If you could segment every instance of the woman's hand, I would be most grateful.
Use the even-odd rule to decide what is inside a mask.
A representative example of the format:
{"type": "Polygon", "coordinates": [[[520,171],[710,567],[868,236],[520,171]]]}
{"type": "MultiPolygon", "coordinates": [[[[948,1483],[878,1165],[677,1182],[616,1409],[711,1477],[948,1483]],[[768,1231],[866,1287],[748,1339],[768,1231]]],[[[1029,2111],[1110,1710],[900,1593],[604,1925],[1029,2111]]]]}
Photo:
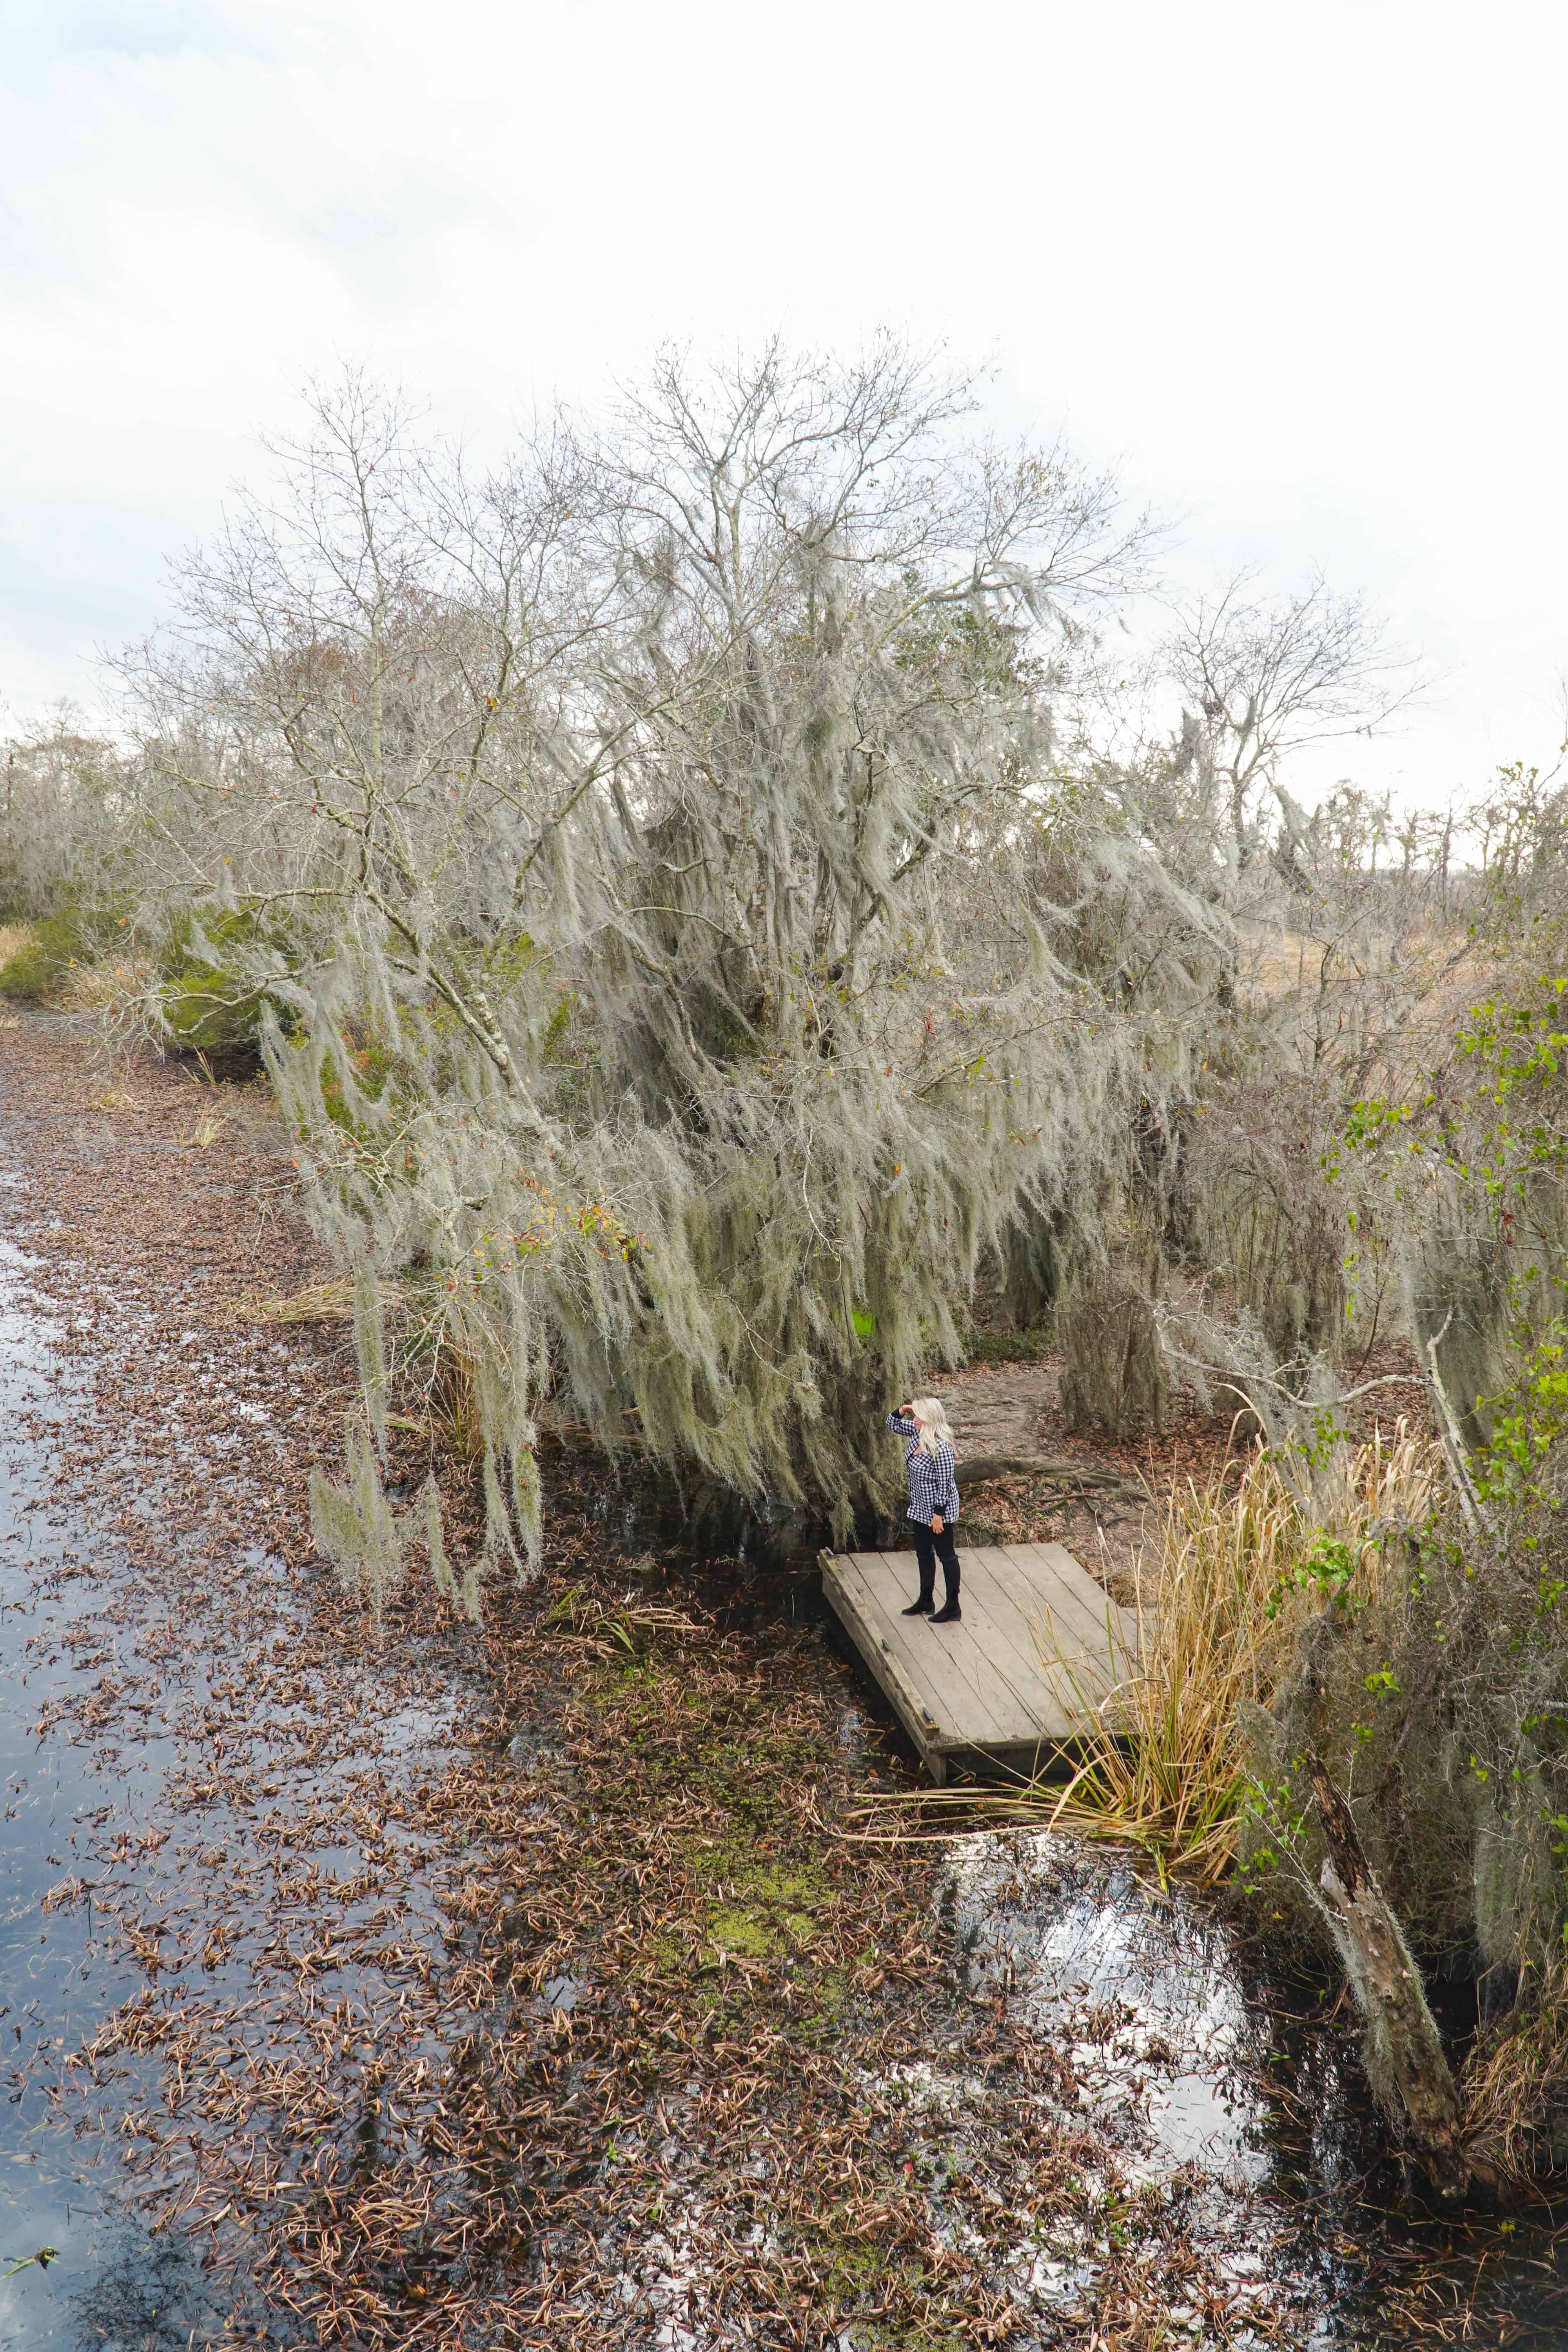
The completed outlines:
{"type": "Polygon", "coordinates": [[[944,1524],[942,1513],[938,1512],[933,1515],[930,1524],[931,1534],[940,1536],[944,1530],[944,1524]]]}

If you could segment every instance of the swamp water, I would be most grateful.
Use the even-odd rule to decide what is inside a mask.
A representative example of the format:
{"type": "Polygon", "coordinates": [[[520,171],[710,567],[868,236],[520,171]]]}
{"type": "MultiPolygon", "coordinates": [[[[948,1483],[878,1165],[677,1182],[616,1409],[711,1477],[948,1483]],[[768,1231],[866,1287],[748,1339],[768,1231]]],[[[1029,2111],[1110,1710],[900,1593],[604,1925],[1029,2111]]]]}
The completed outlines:
{"type": "MultiPolygon", "coordinates": [[[[1112,2158],[1129,2228],[1173,2200],[1217,2257],[1229,2301],[1224,2317],[1173,2300],[1164,2314],[1167,2344],[1264,2340],[1281,2319],[1321,2349],[1415,2341],[1427,2322],[1473,2341],[1568,2344],[1554,2249],[1544,2220],[1446,2224],[1397,2209],[1344,2037],[1290,2020],[1290,1994],[1260,1981],[1215,1912],[1184,1894],[1152,1888],[1124,1864],[1037,1832],[955,1838],[938,1896],[954,1956],[957,1998],[1022,2003],[1033,2031],[1071,2059],[1082,2116],[1112,2158]]],[[[190,1756],[153,1675],[133,1738],[73,1738],[86,1673],[106,1685],[147,1666],[134,1619],[105,1612],[104,1595],[124,1570],[111,1545],[57,1501],[57,1475],[81,1400],[61,1361],[62,1325],[22,1255],[0,1239],[0,2347],[92,2347],[150,2352],[268,2336],[239,2247],[216,2271],[211,2242],[147,2230],[113,2128],[87,2130],[61,2080],[61,2059],[146,1983],[99,1904],[130,1875],[153,1902],[175,1856],[167,1834],[167,1784],[190,1756]]],[[[1093,2286],[1095,2255],[1087,2237],[1066,2229],[1018,2248],[1007,2287],[1044,2345],[1074,2326],[1093,2286]]],[[[984,2147],[989,2084],[933,2063],[893,2084],[911,2116],[941,2116],[948,2147],[956,2116],[984,2147]]],[[[626,2339],[700,2349],[708,2339],[679,2324],[686,2280],[674,2245],[647,2249],[670,2293],[626,2339]]],[[[416,1709],[399,1737],[424,1754],[451,1729],[416,1709]]],[[[156,2055],[121,2069],[121,2094],[154,2088],[156,2055]]],[[[768,1614],[767,1578],[750,1577],[740,1606],[768,1614]]],[[[187,1701],[198,1663],[163,1665],[187,1701]]],[[[279,1612],[300,1604],[279,1577],[279,1612]]]]}
{"type": "Polygon", "coordinates": [[[0,2347],[175,2341],[153,2330],[175,2303],[187,2311],[184,2332],[218,2313],[192,2307],[180,2250],[151,2240],[126,2196],[113,2142],[80,2137],[58,2113],[58,2054],[89,2038],[104,2017],[140,1989],[141,1973],[119,1956],[90,1898],[62,1905],[55,1892],[73,1878],[94,1885],[143,1850],[174,1744],[155,1727],[127,1755],[39,1727],[76,1680],[77,1660],[86,1655],[114,1673],[117,1645],[98,1622],[95,1594],[81,1570],[79,1532],[55,1497],[55,1473],[72,1404],[54,1359],[62,1327],[31,1288],[26,1260],[0,1237],[0,2046],[5,2051],[0,2119],[0,2347]]]}
{"type": "MultiPolygon", "coordinates": [[[[972,1993],[1019,2002],[1040,2037],[1071,2059],[1082,2111],[1114,2153],[1114,2168],[1130,2199],[1180,2210],[1188,2233],[1215,2258],[1229,2304],[1220,2333],[1196,2306],[1170,2305],[1171,2342],[1263,2342],[1284,2314],[1293,2312],[1315,2352],[1442,2341],[1503,2342],[1558,2352],[1568,2343],[1568,2286],[1552,2214],[1441,2219],[1405,2199],[1369,2102],[1344,2009],[1333,2025],[1311,2021],[1328,2004],[1310,1988],[1266,1974],[1213,1906],[1179,1887],[1159,1887],[1116,1853],[1039,1831],[955,1840],[940,1898],[959,1949],[961,1979],[972,1993]]],[[[1070,2231],[1013,2284],[1020,2301],[1069,2315],[1091,2289],[1095,2266],[1070,2231]]],[[[974,2102],[977,2124],[984,2114],[984,2088],[961,2083],[924,2086],[928,2098],[974,2102]]]]}
{"type": "MultiPolygon", "coordinates": [[[[219,1608],[205,1639],[132,1575],[114,1527],[113,1493],[135,1492],[137,1514],[153,1521],[161,1507],[154,1466],[103,1419],[67,1348],[68,1316],[39,1286],[40,1269],[5,1235],[5,1210],[20,1180],[0,1170],[0,2352],[46,2347],[108,2352],[195,2352],[201,2344],[298,2344],[254,2290],[250,2245],[231,2214],[222,2228],[150,2227],[149,2210],[178,2201],[199,2172],[201,2137],[176,2116],[158,2037],[121,2034],[126,2013],[179,2021],[183,2003],[248,2016],[254,2044],[231,2040],[234,2081],[277,2047],[256,1953],[286,1943],[291,1927],[269,1898],[291,1838],[265,1801],[342,1817],[344,1830],[308,1840],[314,1872],[352,1874],[361,1855],[353,1827],[356,1775],[334,1756],[314,1761],[299,1715],[253,1692],[228,1713],[245,1662],[236,1617],[219,1608]],[[67,1468],[78,1487],[88,1432],[103,1517],[64,1496],[67,1468]],[[71,2062],[95,2037],[109,2049],[102,2074],[71,2062]],[[214,1776],[254,1772],[252,1787],[226,1800],[214,1776]],[[249,1911],[234,1900],[235,1883],[256,1885],[249,1911]]],[[[378,1757],[427,1769],[451,1749],[464,1695],[457,1686],[380,1706],[373,1728],[378,1757]]],[[[310,1604],[279,1560],[254,1545],[235,1553],[263,1618],[285,1643],[310,1604]]],[[[401,1934],[410,1950],[439,1951],[446,1920],[433,1887],[412,1887],[400,1905],[401,1934]]],[[[344,2004],[373,2008],[366,1972],[344,1965],[333,1983],[344,2004]]],[[[182,1371],[188,1397],[214,1376],[192,1332],[182,1371]]],[[[180,1553],[196,1591],[207,1568],[203,1549],[181,1539],[180,1553]]],[[[374,1895],[341,1909],[346,1929],[370,1914],[374,1895]]],[[[175,1389],[166,1433],[179,1443],[181,1404],[175,1389]]],[[[374,1834],[395,1845],[397,1825],[377,1822],[374,1834]]]]}

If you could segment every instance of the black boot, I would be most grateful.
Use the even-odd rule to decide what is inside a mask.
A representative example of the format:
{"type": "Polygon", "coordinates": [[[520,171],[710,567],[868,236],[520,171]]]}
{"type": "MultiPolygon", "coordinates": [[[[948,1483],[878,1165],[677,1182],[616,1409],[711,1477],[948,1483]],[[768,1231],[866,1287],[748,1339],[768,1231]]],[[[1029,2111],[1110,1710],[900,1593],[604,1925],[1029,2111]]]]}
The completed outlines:
{"type": "Polygon", "coordinates": [[[931,1615],[934,1611],[934,1599],[932,1594],[922,1592],[914,1602],[904,1608],[901,1613],[907,1616],[931,1615]]]}
{"type": "Polygon", "coordinates": [[[944,1554],[942,1560],[944,1590],[943,1607],[934,1614],[931,1622],[941,1624],[960,1622],[962,1614],[959,1597],[960,1586],[960,1563],[950,1538],[943,1536],[944,1554]]]}

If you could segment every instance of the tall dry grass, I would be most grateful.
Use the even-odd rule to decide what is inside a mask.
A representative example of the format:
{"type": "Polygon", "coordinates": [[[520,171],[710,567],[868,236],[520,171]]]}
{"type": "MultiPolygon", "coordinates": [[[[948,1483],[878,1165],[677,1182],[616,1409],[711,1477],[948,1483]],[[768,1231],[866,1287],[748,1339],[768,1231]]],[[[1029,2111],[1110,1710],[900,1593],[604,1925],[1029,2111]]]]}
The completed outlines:
{"type": "MultiPolygon", "coordinates": [[[[1400,1421],[1391,1441],[1380,1433],[1358,1449],[1344,1448],[1309,1477],[1261,1448],[1200,1487],[1191,1482],[1171,1497],[1152,1567],[1139,1577],[1139,1665],[1114,1691],[1081,1711],[1087,1727],[1081,1759],[1064,1789],[1031,1791],[1048,1822],[1140,1845],[1159,1865],[1212,1885],[1234,1865],[1248,1787],[1246,1711],[1268,1702],[1307,1616],[1326,1606],[1363,1605],[1378,1598],[1386,1574],[1389,1534],[1430,1517],[1445,1475],[1437,1444],[1400,1421]]],[[[1041,1652],[1050,1671],[1071,1679],[1074,1668],[1047,1639],[1041,1652]]]]}
{"type": "Polygon", "coordinates": [[[1275,1625],[1269,1604],[1286,1588],[1303,1545],[1300,1501],[1271,1456],[1257,1451],[1238,1473],[1176,1492],[1168,1504],[1154,1569],[1140,1575],[1136,1611],[1140,1632],[1139,1665],[1095,1705],[1047,1633],[1037,1635],[1048,1671],[1074,1685],[1075,1710],[1086,1725],[1081,1758],[1064,1788],[1030,1790],[1047,1824],[1129,1841],[1143,1849],[1163,1872],[1175,1866],[1206,1885],[1220,1880],[1233,1864],[1247,1773],[1241,1726],[1245,1707],[1267,1698],[1275,1625]]]}
{"type": "Polygon", "coordinates": [[[1568,1969],[1560,1966],[1532,1989],[1496,2038],[1480,2041],[1467,2061],[1462,2079],[1467,2132],[1472,2150],[1503,2186],[1518,2186],[1538,2177],[1551,2161],[1554,2116],[1561,2104],[1564,2053],[1568,2049],[1568,1969]]]}
{"type": "Polygon", "coordinates": [[[34,935],[29,925],[18,923],[0,924],[0,966],[20,954],[34,944],[34,935]]]}
{"type": "Polygon", "coordinates": [[[68,1010],[88,1013],[120,1013],[128,1006],[141,1003],[155,967],[150,956],[133,953],[111,957],[100,963],[74,963],[61,991],[61,1000],[68,1010]]]}
{"type": "Polygon", "coordinates": [[[1159,1869],[1215,1885],[1235,1864],[1249,1783],[1246,1720],[1248,1706],[1267,1706],[1309,1614],[1326,1606],[1369,1604],[1384,1589],[1391,1531],[1426,1521],[1437,1502],[1445,1473],[1436,1444],[1401,1423],[1394,1433],[1316,1466],[1311,1475],[1259,1448],[1202,1486],[1191,1482],[1173,1495],[1137,1590],[1138,1663],[1111,1690],[1086,1679],[1081,1662],[1065,1652],[1047,1628],[1036,1628],[1041,1660],[1083,1727],[1064,1784],[1059,1766],[1014,1788],[947,1792],[978,1824],[1027,1822],[1135,1845],[1159,1869]]]}

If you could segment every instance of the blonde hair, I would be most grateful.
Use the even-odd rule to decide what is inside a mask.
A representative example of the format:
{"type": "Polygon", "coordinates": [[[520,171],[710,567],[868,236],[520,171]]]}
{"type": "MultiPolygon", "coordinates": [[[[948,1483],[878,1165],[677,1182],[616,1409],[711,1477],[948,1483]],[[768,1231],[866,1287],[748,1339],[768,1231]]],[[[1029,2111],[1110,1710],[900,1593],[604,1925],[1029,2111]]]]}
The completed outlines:
{"type": "Polygon", "coordinates": [[[941,1401],[937,1397],[928,1396],[911,1400],[911,1410],[920,1426],[918,1442],[921,1450],[929,1455],[935,1455],[939,1442],[953,1444],[953,1434],[941,1401]]]}

